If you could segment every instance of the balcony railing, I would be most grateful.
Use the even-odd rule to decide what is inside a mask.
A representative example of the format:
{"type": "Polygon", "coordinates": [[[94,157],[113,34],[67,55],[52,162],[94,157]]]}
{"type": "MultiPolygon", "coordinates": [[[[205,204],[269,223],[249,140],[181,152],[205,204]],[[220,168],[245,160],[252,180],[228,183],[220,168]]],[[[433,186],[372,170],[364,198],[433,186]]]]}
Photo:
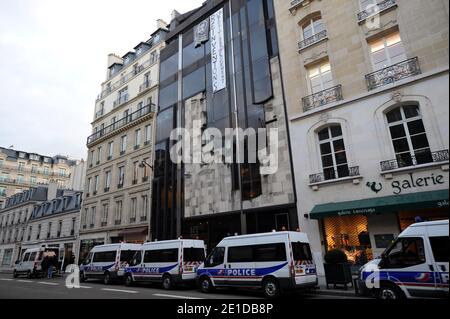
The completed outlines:
{"type": "Polygon", "coordinates": [[[300,41],[298,45],[300,51],[315,44],[319,42],[328,38],[327,31],[328,30],[324,30],[302,41],[300,41]]]}
{"type": "Polygon", "coordinates": [[[363,11],[357,14],[358,20],[359,23],[374,15],[382,12],[397,6],[397,0],[384,0],[382,1],[369,7],[363,11]]]}
{"type": "Polygon", "coordinates": [[[410,154],[403,154],[399,155],[397,159],[393,160],[385,161],[381,162],[381,168],[382,172],[386,172],[402,168],[412,167],[424,164],[437,163],[443,163],[449,161],[449,150],[441,150],[443,151],[431,152],[425,152],[421,154],[412,155],[410,154]]]}
{"type": "Polygon", "coordinates": [[[120,97],[115,101],[113,103],[113,107],[115,108],[127,102],[128,102],[129,98],[129,96],[130,95],[126,94],[125,95],[120,97]]]}
{"type": "Polygon", "coordinates": [[[321,107],[328,104],[342,100],[343,100],[342,89],[342,85],[336,86],[311,95],[303,98],[302,100],[304,113],[316,108],[321,107]]]}
{"type": "Polygon", "coordinates": [[[125,126],[134,122],[150,114],[155,112],[155,105],[151,104],[143,107],[131,114],[117,121],[111,125],[101,130],[90,136],[87,140],[87,144],[89,145],[109,134],[118,130],[125,126]]]}
{"type": "Polygon", "coordinates": [[[151,87],[151,82],[149,81],[148,81],[144,82],[144,83],[140,85],[139,91],[140,93],[151,87]]]}
{"type": "Polygon", "coordinates": [[[103,116],[104,114],[104,109],[100,109],[102,110],[97,111],[95,115],[96,120],[97,119],[103,116]]]}
{"type": "Polygon", "coordinates": [[[366,78],[367,86],[369,91],[390,84],[392,84],[403,79],[413,76],[421,74],[421,71],[419,63],[418,57],[416,57],[399,63],[380,70],[367,75],[366,74],[366,78]]]}
{"type": "Polygon", "coordinates": [[[360,171],[359,166],[355,166],[357,167],[352,167],[344,169],[341,169],[337,171],[328,170],[328,171],[322,173],[310,175],[310,184],[315,184],[327,181],[331,181],[349,177],[356,177],[360,176],[360,171]]]}

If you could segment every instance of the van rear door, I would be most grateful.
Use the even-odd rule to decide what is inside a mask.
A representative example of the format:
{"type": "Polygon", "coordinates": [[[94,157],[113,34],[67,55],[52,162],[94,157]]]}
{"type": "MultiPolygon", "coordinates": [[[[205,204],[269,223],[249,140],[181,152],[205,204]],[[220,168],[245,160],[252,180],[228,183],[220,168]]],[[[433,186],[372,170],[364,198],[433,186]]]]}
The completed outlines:
{"type": "Polygon", "coordinates": [[[436,287],[436,291],[437,295],[442,295],[444,296],[449,294],[449,260],[450,240],[449,236],[430,236],[429,238],[432,251],[434,259],[434,275],[436,287]]]}
{"type": "Polygon", "coordinates": [[[200,248],[188,247],[187,248],[183,248],[183,272],[186,273],[195,273],[198,267],[205,259],[205,252],[204,248],[200,248]]]}
{"type": "Polygon", "coordinates": [[[293,253],[295,274],[296,282],[299,283],[297,278],[302,277],[316,275],[316,268],[309,243],[296,242],[292,242],[292,247],[293,253]]]}

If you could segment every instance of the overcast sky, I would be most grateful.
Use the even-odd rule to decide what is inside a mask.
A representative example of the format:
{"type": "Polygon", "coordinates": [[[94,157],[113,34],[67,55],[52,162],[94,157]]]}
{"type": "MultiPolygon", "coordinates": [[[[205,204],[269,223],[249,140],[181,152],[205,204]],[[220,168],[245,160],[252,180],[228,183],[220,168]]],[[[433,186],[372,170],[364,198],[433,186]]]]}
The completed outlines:
{"type": "Polygon", "coordinates": [[[204,0],[70,0],[0,0],[0,146],[8,148],[12,145],[17,149],[47,155],[63,154],[77,159],[86,158],[86,138],[90,135],[96,97],[101,92],[100,84],[105,80],[107,55],[112,52],[122,56],[142,41],[146,41],[156,28],[156,20],[161,18],[169,23],[171,12],[175,9],[182,13],[201,5],[204,0]]]}

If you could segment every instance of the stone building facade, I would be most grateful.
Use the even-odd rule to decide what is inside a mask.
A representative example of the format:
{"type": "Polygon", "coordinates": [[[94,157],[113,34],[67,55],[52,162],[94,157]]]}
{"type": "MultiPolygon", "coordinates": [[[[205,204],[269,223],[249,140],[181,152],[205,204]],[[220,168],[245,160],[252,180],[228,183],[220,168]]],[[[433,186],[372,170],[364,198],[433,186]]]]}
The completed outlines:
{"type": "Polygon", "coordinates": [[[301,229],[310,235],[319,265],[325,252],[334,248],[344,249],[356,268],[367,260],[378,256],[405,228],[416,220],[448,219],[449,108],[448,79],[449,1],[390,0],[380,1],[353,0],[337,1],[304,0],[288,1],[275,0],[281,62],[286,93],[292,139],[296,145],[293,156],[298,197],[298,210],[301,229]]]}
{"type": "Polygon", "coordinates": [[[89,149],[83,207],[81,213],[80,239],[79,254],[82,259],[94,245],[106,243],[115,243],[123,241],[143,243],[148,237],[150,207],[153,154],[153,142],[155,126],[154,120],[158,95],[159,59],[160,50],[164,46],[165,22],[159,21],[157,31],[153,33],[148,41],[140,43],[134,50],[121,57],[109,55],[107,80],[102,84],[102,92],[96,102],[94,121],[92,122],[93,134],[88,138],[87,145],[89,149]]]}

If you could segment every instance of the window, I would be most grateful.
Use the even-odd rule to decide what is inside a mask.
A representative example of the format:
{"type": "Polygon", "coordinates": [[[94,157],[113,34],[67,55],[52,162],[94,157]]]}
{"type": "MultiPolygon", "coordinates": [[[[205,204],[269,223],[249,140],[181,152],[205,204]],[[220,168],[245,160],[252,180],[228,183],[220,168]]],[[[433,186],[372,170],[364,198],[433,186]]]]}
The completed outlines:
{"type": "Polygon", "coordinates": [[[89,209],[87,207],[84,212],[84,214],[82,214],[81,219],[81,223],[83,226],[83,228],[86,228],[87,224],[87,218],[89,209]]]}
{"type": "Polygon", "coordinates": [[[100,164],[101,163],[102,153],[102,147],[98,147],[97,154],[97,164],[100,164]]]}
{"type": "Polygon", "coordinates": [[[131,199],[130,216],[130,221],[132,222],[136,221],[137,207],[137,198],[133,198],[131,199]]]}
{"type": "Polygon", "coordinates": [[[18,166],[18,170],[19,172],[23,172],[25,169],[25,163],[21,162],[19,162],[18,166]]]}
{"type": "Polygon", "coordinates": [[[116,223],[117,221],[121,221],[122,219],[122,208],[123,206],[122,201],[118,201],[116,202],[115,211],[115,219],[116,223]]]}
{"type": "Polygon", "coordinates": [[[235,263],[252,262],[253,260],[253,250],[252,246],[245,246],[241,247],[229,247],[228,252],[228,262],[231,263],[235,263]]]}
{"type": "Polygon", "coordinates": [[[137,251],[133,257],[129,264],[130,264],[131,267],[133,267],[141,264],[142,258],[142,253],[141,251],[137,251]]]}
{"type": "Polygon", "coordinates": [[[50,238],[51,234],[52,227],[52,223],[51,222],[48,224],[47,237],[48,238],[50,238]]]}
{"type": "MultiPolygon", "coordinates": [[[[143,168],[143,179],[144,181],[148,181],[150,172],[149,168],[144,163],[143,168]]],[[[149,163],[149,159],[145,157],[144,162],[149,163]]]]}
{"type": "Polygon", "coordinates": [[[109,143],[108,144],[108,158],[109,160],[113,158],[114,150],[114,143],[113,141],[109,143]]]}
{"type": "Polygon", "coordinates": [[[98,191],[99,181],[99,176],[97,176],[99,175],[95,176],[94,181],[94,193],[95,195],[98,191]]]}
{"type": "Polygon", "coordinates": [[[31,169],[31,173],[32,173],[36,174],[38,170],[38,169],[37,165],[33,164],[31,169]]]}
{"type": "Polygon", "coordinates": [[[341,125],[333,125],[321,130],[318,134],[322,165],[324,177],[325,180],[333,180],[339,178],[348,177],[350,174],[348,165],[345,145],[341,125]]]}
{"type": "Polygon", "coordinates": [[[43,170],[44,175],[49,175],[49,167],[45,166],[44,168],[44,172],[43,170]]]}
{"type": "Polygon", "coordinates": [[[203,262],[205,258],[205,250],[202,248],[184,248],[183,251],[183,261],[186,262],[203,262]]]}
{"type": "Polygon", "coordinates": [[[317,93],[333,87],[333,81],[330,63],[328,61],[321,64],[308,68],[308,77],[310,88],[311,95],[317,93]]]}
{"type": "Polygon", "coordinates": [[[111,171],[107,171],[105,174],[105,191],[109,191],[111,184],[111,171]]]}
{"type": "Polygon", "coordinates": [[[37,185],[37,178],[35,176],[31,176],[30,180],[31,184],[35,185],[36,183],[37,185]]]}
{"type": "Polygon", "coordinates": [[[322,19],[321,15],[318,15],[309,20],[302,25],[303,34],[303,38],[304,40],[316,35],[325,30],[325,26],[322,19]]]}
{"type": "Polygon", "coordinates": [[[102,223],[107,223],[108,219],[109,204],[108,206],[108,204],[104,204],[103,206],[102,213],[102,223]]]}
{"type": "Polygon", "coordinates": [[[110,252],[96,252],[94,255],[93,259],[93,263],[114,263],[116,259],[117,252],[116,251],[112,251],[110,252]]]}
{"type": "Polygon", "coordinates": [[[145,128],[145,144],[148,145],[151,143],[152,135],[152,127],[151,125],[147,125],[145,128]]]}
{"type": "Polygon", "coordinates": [[[133,184],[136,184],[138,180],[139,170],[139,162],[134,162],[133,165],[133,184]]]}
{"type": "Polygon", "coordinates": [[[120,150],[122,155],[126,152],[127,146],[127,136],[125,135],[121,137],[121,145],[120,150]]]}
{"type": "Polygon", "coordinates": [[[433,162],[431,151],[419,106],[415,105],[404,105],[391,111],[386,114],[387,119],[395,153],[399,168],[411,166],[433,162]]]}
{"type": "Polygon", "coordinates": [[[76,222],[76,218],[73,218],[72,221],[70,234],[72,237],[75,233],[76,222]]]}
{"type": "Polygon", "coordinates": [[[313,260],[312,254],[311,252],[310,245],[305,243],[297,242],[293,242],[292,245],[293,253],[293,257],[295,261],[309,261],[313,260]]]}
{"type": "Polygon", "coordinates": [[[141,221],[143,221],[147,220],[148,207],[148,197],[147,195],[143,195],[142,198],[142,208],[141,217],[141,221]]]}
{"type": "Polygon", "coordinates": [[[164,250],[153,250],[145,251],[144,258],[144,263],[162,263],[177,262],[178,260],[178,249],[166,249],[164,250]]]}
{"type": "Polygon", "coordinates": [[[430,237],[430,241],[435,261],[439,263],[448,263],[449,261],[450,242],[450,238],[448,237],[430,237]]]}
{"type": "Polygon", "coordinates": [[[385,267],[392,268],[403,268],[410,267],[422,264],[426,262],[425,252],[424,247],[424,243],[422,238],[401,238],[394,243],[394,244],[388,251],[386,255],[387,257],[383,263],[385,267]]]}
{"type": "Polygon", "coordinates": [[[61,237],[62,230],[62,226],[63,222],[61,221],[59,221],[58,224],[57,233],[57,237],[61,237]]]}
{"type": "Polygon", "coordinates": [[[371,52],[371,55],[374,71],[376,71],[390,66],[404,61],[407,59],[404,46],[399,31],[396,32],[375,41],[369,43],[371,52]]]}
{"type": "MultiPolygon", "coordinates": [[[[135,255],[136,255],[137,251],[135,250],[123,250],[121,251],[120,260],[121,262],[125,262],[130,263],[135,255]]],[[[140,251],[139,252],[140,254],[140,251]]]]}
{"type": "Polygon", "coordinates": [[[124,185],[125,177],[125,169],[122,165],[122,167],[119,167],[119,172],[118,176],[119,182],[118,186],[121,187],[125,186],[124,185]]]}
{"type": "Polygon", "coordinates": [[[141,129],[137,129],[135,132],[135,148],[138,148],[141,144],[141,129]]]}
{"type": "Polygon", "coordinates": [[[42,228],[41,224],[39,224],[38,227],[36,239],[40,239],[42,228]]]}
{"type": "Polygon", "coordinates": [[[88,178],[86,185],[86,190],[87,194],[89,194],[91,190],[91,188],[92,178],[88,178]]]}
{"type": "Polygon", "coordinates": [[[90,153],[90,166],[93,166],[95,159],[95,150],[92,150],[90,153]]]}
{"type": "Polygon", "coordinates": [[[205,267],[215,267],[223,264],[224,262],[225,252],[225,248],[221,247],[216,247],[212,252],[206,259],[205,263],[205,267]]]}
{"type": "Polygon", "coordinates": [[[90,226],[93,227],[95,226],[96,216],[96,207],[92,207],[91,210],[91,221],[90,226]]]}
{"type": "Polygon", "coordinates": [[[23,258],[22,261],[25,262],[29,261],[30,255],[30,253],[26,253],[23,258]]]}

